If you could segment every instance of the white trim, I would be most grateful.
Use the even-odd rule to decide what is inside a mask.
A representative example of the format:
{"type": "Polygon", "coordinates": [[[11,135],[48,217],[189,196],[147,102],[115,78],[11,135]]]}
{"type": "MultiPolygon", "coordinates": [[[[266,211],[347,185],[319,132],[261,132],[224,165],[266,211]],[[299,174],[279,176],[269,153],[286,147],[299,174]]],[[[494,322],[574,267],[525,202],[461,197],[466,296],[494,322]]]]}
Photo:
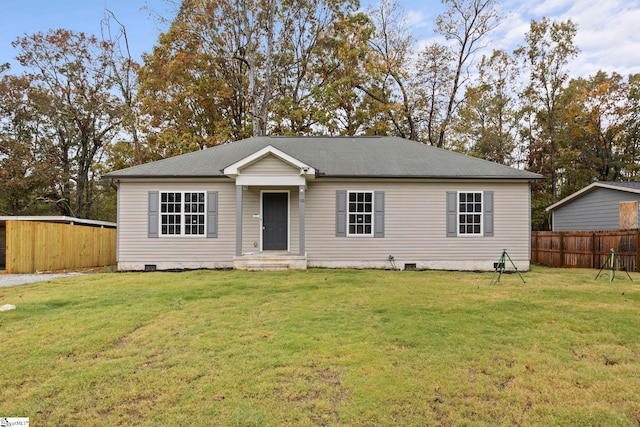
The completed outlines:
{"type": "MultiPolygon", "coordinates": [[[[490,272],[495,271],[493,265],[496,259],[465,261],[457,260],[447,261],[443,260],[439,261],[435,260],[421,260],[410,258],[405,260],[396,258],[395,263],[398,268],[404,269],[404,263],[415,263],[417,269],[443,270],[456,271],[483,271],[490,272]]],[[[365,269],[388,269],[392,266],[389,261],[355,260],[325,261],[308,259],[307,263],[309,268],[342,268],[365,269]]],[[[530,268],[530,261],[527,259],[512,259],[520,272],[527,272],[530,268]]],[[[514,271],[510,263],[506,263],[507,271],[514,271]]]]}
{"type": "MultiPolygon", "coordinates": [[[[307,164],[270,145],[265,147],[242,159],[224,168],[223,173],[227,176],[234,178],[238,177],[241,169],[254,163],[271,154],[284,162],[300,170],[300,176],[310,180],[315,178],[316,172],[314,168],[307,164]]],[[[295,186],[300,184],[291,184],[295,186]]],[[[249,185],[247,184],[238,184],[241,185],[249,185]]]]}
{"type": "MultiPolygon", "coordinates": [[[[346,201],[346,237],[374,237],[375,233],[375,191],[371,190],[347,190],[346,201]],[[371,233],[349,233],[349,224],[350,226],[349,217],[350,213],[349,206],[350,201],[349,201],[351,193],[371,193],[371,212],[368,213],[364,212],[362,213],[371,216],[371,233]]],[[[358,212],[354,212],[354,214],[358,214],[358,212]]]]}
{"type": "Polygon", "coordinates": [[[306,179],[302,176],[295,176],[253,175],[239,175],[236,179],[236,185],[245,186],[297,186],[306,185],[306,179]]]}
{"type": "MultiPolygon", "coordinates": [[[[175,191],[167,190],[165,191],[158,191],[158,237],[169,238],[202,238],[207,237],[208,227],[207,215],[208,197],[207,191],[195,191],[185,190],[175,191]],[[179,214],[181,218],[180,230],[180,234],[162,234],[162,193],[168,194],[169,193],[181,193],[181,211],[179,214]],[[185,215],[192,215],[193,213],[187,213],[184,211],[185,201],[184,195],[187,193],[204,193],[204,211],[202,214],[204,217],[204,234],[186,234],[185,231],[186,224],[185,215]]],[[[167,212],[163,215],[176,215],[176,213],[169,213],[167,212]]]]}
{"type": "Polygon", "coordinates": [[[259,229],[260,243],[259,248],[260,252],[264,252],[263,243],[263,221],[264,217],[263,206],[263,193],[286,193],[287,195],[287,252],[290,252],[291,230],[291,221],[290,190],[260,190],[260,214],[259,229]]]}
{"type": "MultiPolygon", "coordinates": [[[[484,236],[484,213],[485,209],[484,206],[485,200],[484,191],[472,190],[457,190],[456,205],[456,232],[458,237],[472,237],[472,238],[484,236]],[[460,193],[471,193],[475,194],[480,193],[481,197],[480,228],[480,233],[460,233],[460,214],[468,214],[468,212],[464,213],[460,212],[460,193]]],[[[477,213],[473,211],[472,215],[477,215],[477,213]]]]}
{"type": "Polygon", "coordinates": [[[581,196],[582,195],[593,190],[596,187],[609,189],[616,190],[629,193],[640,194],[640,189],[618,186],[601,182],[593,182],[593,183],[574,193],[553,204],[545,209],[548,212],[553,210],[566,204],[570,201],[581,196]]]}

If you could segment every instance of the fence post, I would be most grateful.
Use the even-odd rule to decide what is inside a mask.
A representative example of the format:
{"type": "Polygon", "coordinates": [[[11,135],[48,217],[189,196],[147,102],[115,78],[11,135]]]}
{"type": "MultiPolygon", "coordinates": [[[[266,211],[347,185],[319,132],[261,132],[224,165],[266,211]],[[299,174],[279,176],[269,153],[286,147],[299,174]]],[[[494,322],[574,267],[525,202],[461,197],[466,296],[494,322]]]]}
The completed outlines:
{"type": "Polygon", "coordinates": [[[592,248],[591,267],[592,268],[599,268],[597,267],[596,258],[596,233],[592,231],[591,236],[592,234],[592,240],[591,244],[592,248]]]}
{"type": "Polygon", "coordinates": [[[537,236],[535,231],[532,231],[531,234],[532,239],[531,242],[531,264],[535,265],[537,261],[537,250],[536,252],[537,244],[537,236]]]}
{"type": "Polygon", "coordinates": [[[563,268],[565,267],[564,257],[565,245],[564,238],[565,240],[565,235],[564,233],[560,233],[560,266],[558,267],[563,268]]]}
{"type": "Polygon", "coordinates": [[[635,245],[636,249],[635,260],[635,271],[640,271],[640,266],[638,262],[640,258],[640,229],[637,229],[635,235],[635,245]]]}

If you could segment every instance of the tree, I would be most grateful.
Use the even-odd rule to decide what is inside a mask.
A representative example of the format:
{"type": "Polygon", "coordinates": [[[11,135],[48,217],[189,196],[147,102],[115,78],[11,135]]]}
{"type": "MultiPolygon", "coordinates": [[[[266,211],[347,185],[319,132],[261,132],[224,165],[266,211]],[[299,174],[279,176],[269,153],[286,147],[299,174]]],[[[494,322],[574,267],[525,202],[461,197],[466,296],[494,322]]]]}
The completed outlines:
{"type": "Polygon", "coordinates": [[[246,0],[242,1],[184,0],[168,32],[162,35],[153,53],[145,58],[145,64],[140,74],[141,82],[140,92],[144,110],[151,118],[151,143],[168,147],[174,141],[179,141],[170,149],[182,152],[248,137],[268,134],[306,134],[315,133],[330,123],[325,105],[336,105],[339,92],[345,93],[345,70],[355,68],[349,63],[344,65],[332,59],[357,60],[356,47],[339,56],[336,50],[346,48],[349,43],[359,42],[361,34],[356,25],[362,17],[354,19],[355,1],[315,0],[294,3],[276,0],[246,0]]]}
{"type": "Polygon", "coordinates": [[[418,124],[416,120],[416,114],[420,107],[417,103],[418,97],[414,95],[413,89],[415,86],[411,80],[413,76],[410,72],[411,55],[415,40],[406,30],[404,13],[397,4],[387,0],[382,0],[377,9],[368,10],[375,29],[368,43],[369,50],[366,65],[367,79],[355,87],[363,92],[373,101],[371,113],[376,117],[374,127],[376,133],[387,134],[394,134],[407,139],[418,140],[418,124]]]}
{"type": "MultiPolygon", "coordinates": [[[[34,145],[37,120],[28,103],[28,94],[31,80],[23,76],[4,75],[0,80],[0,91],[3,95],[3,101],[0,105],[0,210],[1,214],[18,215],[24,215],[38,212],[36,202],[38,198],[44,196],[48,183],[53,177],[53,173],[46,159],[36,151],[34,145]]],[[[45,213],[50,213],[45,206],[45,213]]]]}
{"type": "Polygon", "coordinates": [[[517,75],[517,68],[514,60],[504,51],[494,51],[490,57],[483,57],[478,67],[478,80],[476,84],[467,88],[464,100],[459,110],[459,115],[454,127],[454,136],[461,151],[467,151],[471,154],[492,161],[508,165],[513,164],[513,157],[516,146],[517,128],[519,119],[512,93],[517,75]]]}
{"type": "Polygon", "coordinates": [[[38,33],[18,38],[12,45],[20,50],[16,60],[29,71],[25,76],[29,81],[28,106],[32,109],[32,131],[37,153],[57,171],[51,183],[49,200],[57,206],[61,214],[85,218],[93,216],[92,206],[95,202],[94,192],[96,176],[96,164],[101,162],[104,149],[120,129],[121,119],[121,102],[112,92],[114,87],[109,65],[111,48],[107,42],[99,42],[96,37],[61,29],[44,34],[38,33]]]}
{"type": "Polygon", "coordinates": [[[284,25],[290,28],[286,44],[280,48],[275,60],[280,64],[275,75],[274,93],[269,115],[271,133],[282,134],[303,135],[324,132],[330,115],[326,103],[333,105],[340,104],[339,96],[346,96],[353,100],[352,94],[346,92],[336,93],[336,90],[345,89],[345,70],[355,71],[360,60],[363,44],[363,38],[368,32],[366,28],[368,21],[363,14],[350,14],[350,8],[342,10],[339,3],[329,2],[322,0],[309,0],[303,3],[307,6],[299,9],[292,14],[286,13],[284,25]]]}
{"type": "Polygon", "coordinates": [[[223,64],[204,50],[202,39],[192,31],[183,31],[181,22],[177,21],[172,24],[167,33],[161,35],[151,54],[143,56],[144,66],[140,69],[138,98],[142,114],[148,118],[145,131],[149,157],[154,160],[200,149],[249,136],[250,132],[249,118],[245,113],[247,107],[246,100],[233,88],[242,82],[242,76],[229,67],[239,63],[223,64]]]}
{"type": "MultiPolygon", "coordinates": [[[[142,142],[140,136],[141,119],[139,106],[137,101],[138,83],[138,73],[141,65],[133,60],[129,46],[129,38],[125,27],[110,10],[105,9],[104,17],[101,22],[102,38],[107,43],[103,46],[110,48],[111,52],[107,57],[109,60],[108,64],[114,83],[120,94],[122,102],[122,127],[127,133],[133,148],[133,161],[121,159],[118,167],[124,167],[143,163],[142,142]],[[116,29],[112,29],[112,21],[116,23],[116,29]]],[[[109,156],[113,157],[114,153],[109,156]]]]}
{"type": "Polygon", "coordinates": [[[416,75],[417,97],[422,100],[420,116],[420,122],[425,124],[426,128],[423,133],[422,140],[426,140],[430,145],[437,146],[441,132],[444,128],[446,107],[449,97],[448,88],[453,78],[451,63],[452,52],[449,47],[436,43],[432,43],[425,46],[419,54],[416,64],[416,75]]]}
{"type": "Polygon", "coordinates": [[[629,89],[627,95],[627,101],[629,109],[625,125],[625,133],[624,137],[625,141],[624,147],[625,163],[625,174],[628,179],[635,181],[639,180],[640,164],[640,74],[633,74],[628,77],[628,85],[629,89]]]}
{"type": "Polygon", "coordinates": [[[467,68],[478,50],[484,47],[481,42],[499,23],[498,15],[495,5],[495,0],[441,0],[448,7],[436,20],[437,29],[436,33],[442,35],[448,41],[453,43],[452,49],[454,54],[453,78],[448,86],[449,94],[440,129],[437,143],[437,147],[445,147],[445,140],[449,125],[452,120],[459,101],[458,97],[460,90],[467,82],[467,68]]]}
{"type": "Polygon", "coordinates": [[[325,50],[325,54],[318,58],[318,71],[323,78],[314,90],[314,99],[317,107],[316,113],[319,118],[319,131],[331,135],[344,135],[353,136],[364,133],[375,133],[375,124],[372,119],[373,101],[358,87],[369,80],[364,66],[368,52],[367,42],[373,32],[373,23],[363,12],[351,15],[334,25],[341,27],[335,31],[325,50]]]}
{"type": "Polygon", "coordinates": [[[531,170],[548,176],[549,180],[551,199],[558,197],[557,156],[560,129],[557,117],[564,107],[560,102],[563,89],[569,77],[566,67],[569,61],[577,55],[580,50],[573,44],[578,27],[570,20],[563,22],[552,22],[547,18],[543,18],[540,22],[532,20],[529,31],[525,36],[526,45],[518,48],[515,53],[522,61],[529,74],[529,83],[522,95],[528,106],[527,112],[532,126],[528,129],[530,158],[529,165],[531,170]]]}
{"type": "Polygon", "coordinates": [[[608,74],[601,71],[586,79],[582,78],[571,80],[568,86],[563,92],[565,109],[558,115],[562,123],[564,140],[558,152],[558,164],[560,171],[560,197],[572,193],[594,181],[612,181],[624,179],[626,164],[632,164],[634,160],[625,154],[630,151],[625,137],[627,129],[630,107],[628,100],[629,86],[622,76],[616,73],[608,74]]]}

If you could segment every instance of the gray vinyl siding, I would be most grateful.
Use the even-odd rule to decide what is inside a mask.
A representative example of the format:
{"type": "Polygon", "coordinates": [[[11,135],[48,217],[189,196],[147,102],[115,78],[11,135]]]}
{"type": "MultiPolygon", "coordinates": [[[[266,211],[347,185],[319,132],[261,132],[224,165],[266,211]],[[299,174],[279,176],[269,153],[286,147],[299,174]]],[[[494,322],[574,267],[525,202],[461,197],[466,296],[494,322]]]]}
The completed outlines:
{"type": "Polygon", "coordinates": [[[573,200],[567,204],[554,210],[552,226],[554,231],[589,230],[610,230],[619,228],[619,202],[640,201],[640,194],[629,193],[629,192],[603,188],[595,188],[595,189],[573,200]]]}
{"type": "MultiPolygon", "coordinates": [[[[528,182],[496,182],[488,183],[463,181],[454,183],[411,182],[313,181],[308,183],[306,194],[306,252],[310,266],[387,266],[389,254],[393,256],[400,267],[409,262],[432,268],[473,269],[490,270],[505,248],[519,268],[528,269],[530,248],[529,213],[530,194],[528,182]],[[336,193],[340,190],[384,192],[384,237],[336,237],[336,193]],[[494,237],[462,236],[451,238],[446,235],[447,191],[494,191],[494,237]]],[[[120,182],[119,189],[118,263],[125,266],[152,264],[171,266],[166,268],[192,268],[199,263],[207,267],[232,266],[235,253],[235,182],[190,182],[188,183],[120,182]],[[147,238],[148,196],[149,191],[216,191],[218,195],[218,237],[194,236],[185,237],[167,236],[147,238]]],[[[260,252],[260,218],[254,218],[254,214],[260,215],[260,190],[289,191],[290,252],[296,254],[299,248],[298,187],[249,187],[243,191],[243,253],[260,252]]]]}
{"type": "Polygon", "coordinates": [[[309,186],[307,193],[306,241],[309,265],[320,265],[333,261],[376,262],[385,262],[391,254],[398,263],[444,263],[455,261],[467,265],[482,265],[488,269],[500,256],[504,248],[515,262],[521,261],[528,267],[530,253],[529,186],[527,182],[499,183],[462,182],[458,183],[354,182],[315,182],[309,186]],[[385,191],[385,238],[359,237],[337,237],[335,232],[336,210],[336,194],[338,190],[385,191]],[[446,236],[447,191],[493,191],[494,201],[494,235],[489,237],[479,236],[463,236],[452,238],[446,236]]]}
{"type": "Polygon", "coordinates": [[[177,269],[181,265],[190,265],[197,263],[231,263],[235,252],[235,184],[219,182],[205,183],[161,183],[139,182],[120,182],[118,194],[119,209],[118,228],[118,263],[129,265],[135,263],[146,264],[175,263],[177,269]],[[218,238],[209,238],[202,236],[160,236],[156,238],[149,238],[147,234],[148,208],[148,194],[151,191],[218,191],[218,238]]]}
{"type": "Polygon", "coordinates": [[[240,170],[242,175],[249,174],[263,176],[300,176],[300,171],[296,168],[271,155],[269,155],[250,165],[240,170]]]}

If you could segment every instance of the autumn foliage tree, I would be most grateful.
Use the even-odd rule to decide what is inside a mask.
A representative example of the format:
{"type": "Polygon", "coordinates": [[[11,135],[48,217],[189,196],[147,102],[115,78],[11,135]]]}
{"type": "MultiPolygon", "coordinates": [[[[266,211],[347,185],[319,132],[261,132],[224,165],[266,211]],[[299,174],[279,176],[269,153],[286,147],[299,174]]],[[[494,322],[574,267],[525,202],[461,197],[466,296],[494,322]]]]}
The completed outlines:
{"type": "Polygon", "coordinates": [[[140,92],[144,113],[150,117],[150,144],[156,144],[163,154],[188,151],[239,139],[271,133],[282,134],[310,134],[329,125],[324,105],[336,105],[336,100],[328,91],[342,88],[336,81],[345,78],[344,67],[325,58],[335,58],[336,49],[344,49],[348,41],[358,40],[358,29],[353,18],[356,3],[331,0],[308,0],[294,3],[276,0],[218,1],[208,0],[204,1],[184,0],[167,33],[163,34],[153,52],[144,58],[145,63],[140,74],[141,87],[140,92]]]}
{"type": "MultiPolygon", "coordinates": [[[[13,148],[7,159],[23,155],[29,164],[29,158],[47,165],[46,180],[38,188],[38,194],[31,194],[32,202],[49,203],[57,208],[60,214],[86,218],[95,216],[94,206],[98,201],[96,195],[96,169],[101,162],[104,149],[121,127],[121,104],[119,99],[112,94],[113,80],[108,68],[110,46],[94,37],[61,29],[44,33],[39,33],[18,38],[13,44],[19,51],[17,60],[27,71],[20,77],[5,79],[3,83],[11,87],[7,90],[15,92],[8,119],[13,131],[13,148]]],[[[23,175],[43,178],[41,173],[23,171],[23,175]]],[[[19,176],[20,171],[13,171],[13,177],[19,176]]]]}

